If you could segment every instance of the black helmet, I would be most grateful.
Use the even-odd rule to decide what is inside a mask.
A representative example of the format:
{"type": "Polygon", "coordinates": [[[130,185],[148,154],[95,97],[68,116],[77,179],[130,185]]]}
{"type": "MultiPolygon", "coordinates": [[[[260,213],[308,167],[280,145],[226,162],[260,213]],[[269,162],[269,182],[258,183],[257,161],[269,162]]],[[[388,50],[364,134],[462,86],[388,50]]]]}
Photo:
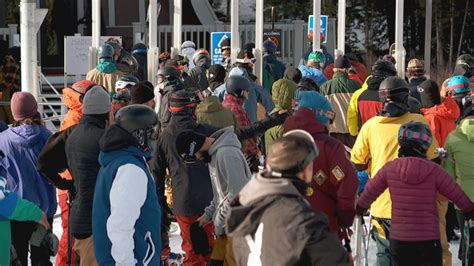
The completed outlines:
{"type": "Polygon", "coordinates": [[[397,71],[393,63],[389,61],[383,60],[377,60],[372,67],[372,74],[374,77],[378,77],[382,79],[384,79],[390,76],[394,76],[397,75],[397,71]]]}
{"type": "Polygon", "coordinates": [[[382,81],[379,87],[379,97],[382,102],[390,102],[403,103],[407,103],[409,94],[409,86],[407,82],[403,79],[397,76],[392,76],[387,78],[382,81]]]}
{"type": "Polygon", "coordinates": [[[125,70],[126,73],[134,74],[135,73],[138,71],[138,62],[132,55],[127,52],[124,52],[119,60],[120,63],[127,66],[125,70]]]}
{"type": "Polygon", "coordinates": [[[469,54],[466,54],[459,56],[457,60],[456,61],[456,65],[454,71],[453,76],[460,75],[462,75],[468,78],[469,78],[474,75],[474,57],[469,54]]]}
{"type": "Polygon", "coordinates": [[[180,74],[179,70],[174,67],[169,66],[165,66],[167,67],[160,68],[157,74],[159,76],[163,76],[165,80],[170,81],[179,80],[180,78],[180,74]]]}
{"type": "Polygon", "coordinates": [[[158,123],[158,119],[157,115],[153,109],[145,105],[137,104],[133,104],[122,108],[116,113],[115,118],[115,123],[120,127],[128,132],[133,135],[140,147],[145,150],[149,150],[149,141],[153,139],[154,131],[154,126],[158,123]]]}
{"type": "Polygon", "coordinates": [[[115,53],[116,52],[121,51],[121,46],[118,40],[114,39],[110,39],[106,41],[106,45],[107,44],[113,47],[115,53]]]}
{"type": "Polygon", "coordinates": [[[319,92],[320,90],[320,89],[317,83],[312,79],[308,77],[303,77],[300,82],[297,86],[297,89],[301,91],[315,91],[319,92]]]}
{"type": "Polygon", "coordinates": [[[180,111],[184,108],[195,108],[199,100],[198,96],[193,92],[185,90],[179,90],[177,91],[172,93],[169,99],[169,108],[170,112],[175,113],[180,111]]]}
{"type": "Polygon", "coordinates": [[[121,76],[119,80],[115,83],[115,89],[121,89],[126,88],[130,90],[135,84],[139,83],[139,79],[134,76],[129,74],[124,74],[126,75],[121,76]]]}
{"type": "Polygon", "coordinates": [[[426,156],[426,153],[432,142],[432,133],[428,125],[421,122],[415,121],[411,121],[402,125],[399,130],[398,137],[398,141],[401,149],[405,149],[414,152],[418,155],[426,156]]]}
{"type": "Polygon", "coordinates": [[[409,96],[408,99],[408,104],[409,112],[412,113],[416,113],[421,114],[421,112],[420,110],[422,107],[421,103],[415,97],[409,96]]]}
{"type": "Polygon", "coordinates": [[[247,78],[245,78],[241,76],[231,76],[227,79],[226,84],[226,92],[231,95],[238,97],[242,96],[244,91],[249,89],[250,85],[250,83],[247,78]]]}
{"type": "Polygon", "coordinates": [[[107,44],[102,44],[98,49],[98,55],[99,59],[110,58],[108,59],[113,59],[114,53],[115,53],[114,49],[111,45],[107,44]]]}

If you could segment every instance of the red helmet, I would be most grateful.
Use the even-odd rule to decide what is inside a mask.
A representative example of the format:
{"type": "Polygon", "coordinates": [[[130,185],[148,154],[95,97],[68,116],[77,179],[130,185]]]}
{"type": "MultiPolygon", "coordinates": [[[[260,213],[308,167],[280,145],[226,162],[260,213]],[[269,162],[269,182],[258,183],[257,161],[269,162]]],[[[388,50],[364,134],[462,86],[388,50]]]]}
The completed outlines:
{"type": "Polygon", "coordinates": [[[96,85],[98,85],[94,82],[89,80],[81,80],[77,82],[76,82],[73,84],[72,84],[71,88],[77,92],[83,95],[91,88],[96,85]]]}

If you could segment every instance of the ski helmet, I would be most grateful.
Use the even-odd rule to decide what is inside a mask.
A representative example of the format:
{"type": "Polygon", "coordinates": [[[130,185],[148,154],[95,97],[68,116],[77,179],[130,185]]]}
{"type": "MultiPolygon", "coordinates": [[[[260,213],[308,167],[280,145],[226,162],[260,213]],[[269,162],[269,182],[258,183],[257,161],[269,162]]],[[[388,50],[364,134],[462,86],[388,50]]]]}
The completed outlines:
{"type": "Polygon", "coordinates": [[[407,103],[409,94],[409,86],[407,82],[403,79],[396,76],[392,76],[387,78],[382,81],[379,87],[379,97],[382,102],[390,102],[403,103],[407,103]]]}
{"type": "Polygon", "coordinates": [[[210,56],[208,51],[204,49],[199,49],[201,50],[197,50],[192,57],[193,63],[198,66],[207,66],[207,69],[210,65],[210,56]]]}
{"type": "Polygon", "coordinates": [[[424,73],[424,64],[422,60],[416,58],[412,58],[408,63],[407,70],[407,72],[420,72],[424,73]]]}
{"type": "Polygon", "coordinates": [[[128,73],[132,74],[137,72],[138,70],[138,62],[132,55],[127,52],[126,52],[122,54],[122,55],[119,62],[124,65],[128,66],[126,73],[128,73]]]}
{"type": "Polygon", "coordinates": [[[96,85],[98,85],[94,82],[89,80],[81,80],[77,82],[76,82],[73,84],[72,84],[71,88],[77,92],[83,95],[90,89],[96,85]]]}
{"type": "Polygon", "coordinates": [[[448,85],[448,90],[452,95],[455,98],[461,98],[463,97],[470,92],[469,81],[466,77],[461,75],[457,75],[450,78],[448,85]]]}
{"type": "Polygon", "coordinates": [[[276,51],[277,47],[277,45],[270,39],[268,39],[263,42],[263,50],[266,52],[270,53],[274,53],[276,51]]]}
{"type": "Polygon", "coordinates": [[[170,82],[174,81],[179,80],[181,75],[179,71],[175,67],[167,66],[166,67],[160,68],[157,74],[157,75],[162,77],[165,81],[170,81],[170,82]]]}
{"type": "Polygon", "coordinates": [[[309,54],[308,58],[308,62],[313,61],[315,61],[318,62],[322,67],[325,63],[326,59],[324,54],[320,51],[316,51],[309,54]]]}
{"type": "Polygon", "coordinates": [[[416,98],[409,96],[408,99],[408,104],[409,112],[412,113],[416,113],[421,114],[421,112],[420,110],[422,107],[421,103],[416,98]]]}
{"type": "Polygon", "coordinates": [[[180,112],[185,108],[189,108],[193,109],[196,108],[199,99],[195,92],[188,91],[184,90],[180,90],[171,94],[169,101],[169,110],[171,113],[175,113],[180,112]]]}
{"type": "Polygon", "coordinates": [[[250,83],[247,78],[240,76],[231,76],[227,79],[226,84],[226,92],[231,95],[238,97],[242,97],[244,92],[245,91],[249,89],[250,85],[250,83]]]}
{"type": "Polygon", "coordinates": [[[139,55],[137,54],[143,55],[147,55],[147,46],[145,44],[141,43],[136,43],[132,48],[132,55],[139,55]]]}
{"type": "Polygon", "coordinates": [[[114,53],[115,53],[114,49],[111,45],[107,44],[102,44],[98,49],[98,55],[99,59],[113,59],[114,53]]]}
{"type": "Polygon", "coordinates": [[[171,55],[169,53],[165,52],[164,52],[160,54],[159,57],[159,62],[160,64],[164,62],[165,62],[171,58],[171,55]]]}
{"type": "Polygon", "coordinates": [[[389,61],[383,60],[377,60],[372,67],[372,75],[379,78],[384,79],[391,76],[395,76],[397,73],[397,71],[393,63],[389,61]]]}
{"type": "Polygon", "coordinates": [[[116,113],[115,118],[115,123],[121,128],[133,135],[139,146],[144,150],[150,150],[150,140],[152,140],[154,135],[154,126],[158,124],[158,119],[157,115],[154,110],[149,107],[145,105],[137,104],[133,104],[122,108],[116,113]]]}
{"type": "Polygon", "coordinates": [[[421,122],[415,121],[411,121],[402,125],[399,130],[398,137],[398,142],[401,148],[409,149],[414,151],[420,155],[425,156],[427,151],[431,144],[433,139],[431,130],[428,125],[421,122]]]}
{"type": "Polygon", "coordinates": [[[468,78],[469,78],[474,75],[474,57],[469,54],[465,54],[458,57],[454,71],[454,75],[462,75],[468,78]]]}
{"type": "Polygon", "coordinates": [[[114,39],[110,39],[105,43],[113,47],[114,51],[114,52],[118,52],[121,51],[121,46],[119,42],[117,41],[119,40],[114,39]]]}
{"type": "Polygon", "coordinates": [[[188,49],[190,48],[195,49],[196,47],[195,43],[191,41],[188,40],[188,41],[183,42],[181,46],[182,51],[184,49],[188,49]]]}
{"type": "Polygon", "coordinates": [[[232,49],[231,48],[230,38],[226,38],[220,43],[220,47],[221,51],[228,50],[232,49]]]}
{"type": "Polygon", "coordinates": [[[135,76],[128,74],[124,74],[115,84],[115,90],[122,89],[126,88],[126,89],[130,90],[133,86],[139,82],[139,81],[135,76]]]}

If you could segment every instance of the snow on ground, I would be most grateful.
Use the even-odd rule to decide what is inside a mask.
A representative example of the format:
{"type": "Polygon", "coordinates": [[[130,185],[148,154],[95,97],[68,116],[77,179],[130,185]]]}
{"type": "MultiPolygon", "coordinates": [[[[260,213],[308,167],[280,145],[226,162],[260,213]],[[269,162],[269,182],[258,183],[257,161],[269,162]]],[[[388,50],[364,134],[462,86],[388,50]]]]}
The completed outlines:
{"type": "MultiPolygon", "coordinates": [[[[180,233],[178,225],[174,223],[176,232],[170,233],[170,245],[172,252],[177,253],[183,253],[181,246],[182,241],[180,235],[180,233]]],[[[459,241],[454,241],[450,243],[450,250],[453,255],[452,264],[454,266],[461,266],[461,261],[457,259],[457,254],[459,246],[459,241]]],[[[371,240],[369,243],[369,265],[375,265],[376,257],[376,248],[375,241],[371,240]]],[[[61,222],[59,212],[54,219],[53,230],[56,235],[59,239],[62,233],[61,222]]],[[[352,245],[356,241],[350,240],[352,245]]],[[[368,218],[366,218],[366,224],[368,224],[368,218]]],[[[52,258],[52,262],[55,262],[54,258],[52,258]]]]}

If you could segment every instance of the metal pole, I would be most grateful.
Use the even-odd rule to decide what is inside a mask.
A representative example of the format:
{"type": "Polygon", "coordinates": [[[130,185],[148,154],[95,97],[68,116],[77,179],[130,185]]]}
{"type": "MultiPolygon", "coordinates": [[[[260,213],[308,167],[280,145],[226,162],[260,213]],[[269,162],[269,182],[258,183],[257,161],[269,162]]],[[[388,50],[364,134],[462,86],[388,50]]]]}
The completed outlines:
{"type": "Polygon", "coordinates": [[[396,0],[396,20],[395,25],[396,23],[395,32],[395,47],[396,55],[395,53],[396,62],[396,66],[397,72],[399,77],[404,78],[405,78],[405,51],[403,45],[403,16],[404,16],[403,12],[404,0],[396,0]]]}
{"type": "Polygon", "coordinates": [[[240,49],[240,42],[239,21],[239,0],[231,0],[231,62],[232,64],[236,62],[237,54],[239,53],[240,49]]]}
{"type": "Polygon", "coordinates": [[[182,41],[182,0],[174,0],[173,22],[173,42],[172,55],[175,55],[180,53],[180,49],[182,41]]]}
{"type": "Polygon", "coordinates": [[[98,49],[100,45],[101,27],[101,19],[100,15],[101,5],[101,0],[92,0],[92,45],[90,50],[89,48],[89,69],[93,69],[97,64],[98,63],[97,54],[98,49]]]}
{"type": "Polygon", "coordinates": [[[155,54],[159,53],[157,46],[157,0],[150,0],[149,5],[149,39],[148,37],[149,44],[149,48],[147,57],[148,59],[148,78],[154,86],[157,82],[156,80],[156,76],[158,68],[157,57],[159,57],[155,54]]]}
{"type": "Polygon", "coordinates": [[[272,27],[272,31],[276,30],[275,29],[275,16],[274,9],[275,9],[273,5],[271,8],[272,27]]]}
{"type": "Polygon", "coordinates": [[[38,92],[35,85],[36,79],[37,58],[35,56],[37,53],[37,38],[35,30],[35,22],[34,11],[36,7],[36,0],[21,0],[20,5],[20,29],[21,51],[21,68],[22,72],[21,79],[21,90],[32,93],[37,100],[38,96],[38,92]]]}
{"type": "Polygon", "coordinates": [[[314,19],[313,24],[313,51],[320,51],[321,49],[321,41],[320,37],[321,27],[320,20],[321,22],[321,0],[313,0],[313,15],[314,19]]]}
{"type": "Polygon", "coordinates": [[[425,66],[424,66],[426,74],[429,78],[430,74],[431,60],[431,43],[432,21],[432,0],[426,0],[426,6],[425,27],[425,39],[424,58],[424,62],[425,66]]]}
{"type": "Polygon", "coordinates": [[[344,54],[345,52],[345,34],[346,14],[346,0],[339,0],[338,3],[338,16],[337,21],[338,19],[337,30],[337,49],[336,54],[340,53],[344,54]]]}
{"type": "MultiPolygon", "coordinates": [[[[254,53],[256,58],[256,62],[254,70],[255,74],[259,79],[262,83],[263,58],[263,54],[262,52],[263,44],[263,33],[264,21],[263,17],[264,13],[264,0],[256,0],[256,4],[255,39],[255,49],[254,53]]],[[[272,15],[273,13],[273,6],[272,8],[272,15]]]]}

